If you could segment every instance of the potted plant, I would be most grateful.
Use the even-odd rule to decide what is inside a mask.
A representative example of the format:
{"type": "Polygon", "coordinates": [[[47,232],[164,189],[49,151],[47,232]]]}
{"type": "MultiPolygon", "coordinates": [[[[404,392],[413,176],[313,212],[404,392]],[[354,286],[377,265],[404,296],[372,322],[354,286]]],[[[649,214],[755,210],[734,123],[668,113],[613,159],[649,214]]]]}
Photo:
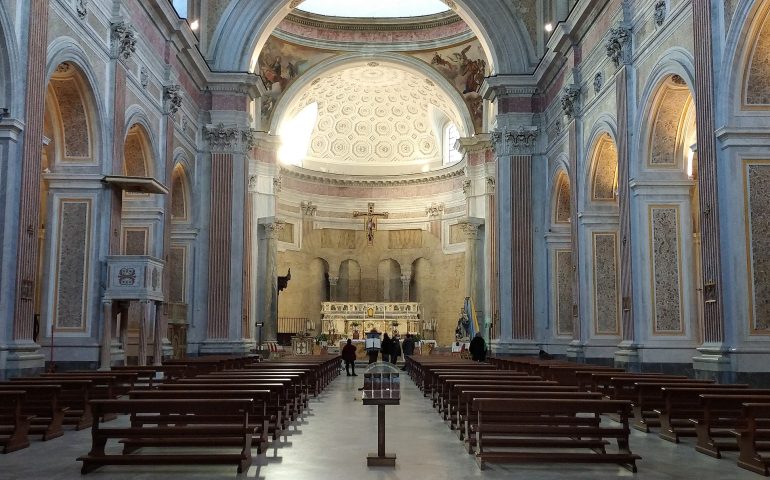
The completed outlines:
{"type": "Polygon", "coordinates": [[[329,336],[325,333],[320,333],[320,334],[316,336],[316,343],[324,347],[328,344],[329,336]]]}

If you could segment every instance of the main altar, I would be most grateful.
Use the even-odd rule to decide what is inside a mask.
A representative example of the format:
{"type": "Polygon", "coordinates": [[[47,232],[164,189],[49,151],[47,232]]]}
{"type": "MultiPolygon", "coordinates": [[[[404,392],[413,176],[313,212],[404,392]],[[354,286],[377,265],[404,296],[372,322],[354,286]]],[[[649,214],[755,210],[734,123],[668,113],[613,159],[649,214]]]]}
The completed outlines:
{"type": "Polygon", "coordinates": [[[409,333],[422,335],[421,304],[414,302],[323,302],[321,316],[323,333],[335,338],[363,338],[363,332],[368,332],[374,329],[381,333],[397,333],[401,335],[409,333]]]}

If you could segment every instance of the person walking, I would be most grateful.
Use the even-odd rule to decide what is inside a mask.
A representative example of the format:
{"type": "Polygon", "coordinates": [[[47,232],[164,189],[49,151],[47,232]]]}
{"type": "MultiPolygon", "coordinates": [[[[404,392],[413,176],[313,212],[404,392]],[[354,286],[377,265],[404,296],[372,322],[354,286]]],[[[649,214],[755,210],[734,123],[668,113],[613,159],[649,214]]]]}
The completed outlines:
{"type": "Polygon", "coordinates": [[[382,340],[381,344],[382,362],[389,362],[392,346],[392,341],[387,333],[385,333],[382,340]]]}
{"type": "Polygon", "coordinates": [[[391,363],[395,365],[397,364],[398,360],[402,353],[402,349],[399,337],[397,334],[392,340],[391,353],[391,363]]]}
{"type": "Polygon", "coordinates": [[[469,347],[469,351],[472,357],[472,361],[484,362],[486,357],[486,343],[480,331],[475,336],[471,341],[469,347]]]}
{"type": "MultiPolygon", "coordinates": [[[[416,344],[412,335],[407,333],[402,345],[402,351],[405,359],[409,356],[413,356],[416,344]]],[[[400,369],[406,372],[406,365],[400,369]]]]}
{"type": "Polygon", "coordinates": [[[342,358],[345,363],[345,367],[347,376],[358,376],[355,372],[356,348],[352,343],[352,339],[348,339],[346,344],[343,348],[341,354],[342,358]],[[352,367],[352,375],[350,370],[352,367]]]}

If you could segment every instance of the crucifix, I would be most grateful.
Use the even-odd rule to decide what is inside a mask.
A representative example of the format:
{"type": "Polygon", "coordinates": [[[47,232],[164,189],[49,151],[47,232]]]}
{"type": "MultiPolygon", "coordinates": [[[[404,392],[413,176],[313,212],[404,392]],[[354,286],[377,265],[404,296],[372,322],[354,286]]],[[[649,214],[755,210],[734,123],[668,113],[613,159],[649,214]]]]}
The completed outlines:
{"type": "Polygon", "coordinates": [[[353,211],[353,218],[366,217],[365,228],[369,245],[373,245],[374,231],[377,230],[377,217],[388,218],[389,214],[388,212],[374,212],[374,203],[370,202],[368,205],[368,210],[365,212],[353,211]]]}

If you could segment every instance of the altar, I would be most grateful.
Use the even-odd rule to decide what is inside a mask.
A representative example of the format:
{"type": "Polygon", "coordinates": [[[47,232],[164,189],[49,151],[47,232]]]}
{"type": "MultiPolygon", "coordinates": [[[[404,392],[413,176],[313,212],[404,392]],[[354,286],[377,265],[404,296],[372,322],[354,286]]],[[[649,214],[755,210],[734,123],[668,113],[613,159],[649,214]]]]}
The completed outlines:
{"type": "Polygon", "coordinates": [[[411,302],[323,302],[321,314],[323,332],[333,337],[358,339],[364,337],[364,333],[374,329],[381,333],[393,334],[397,333],[403,336],[408,333],[422,335],[421,303],[411,302]]]}

